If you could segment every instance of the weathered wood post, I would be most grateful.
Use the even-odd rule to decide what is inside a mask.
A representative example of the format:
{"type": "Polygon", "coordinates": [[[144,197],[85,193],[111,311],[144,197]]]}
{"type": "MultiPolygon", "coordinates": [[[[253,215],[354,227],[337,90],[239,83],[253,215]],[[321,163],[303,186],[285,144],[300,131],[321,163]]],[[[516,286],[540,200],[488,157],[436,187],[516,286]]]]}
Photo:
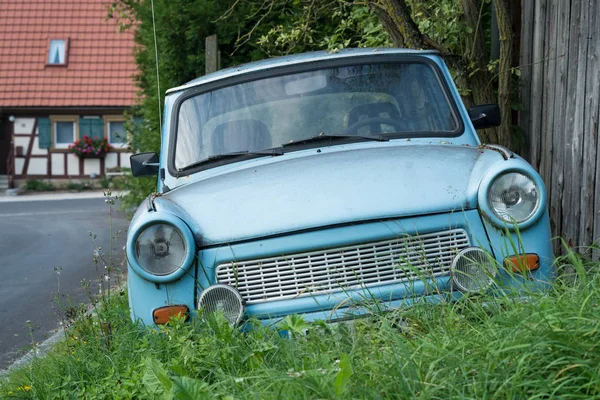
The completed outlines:
{"type": "Polygon", "coordinates": [[[220,56],[218,48],[217,34],[205,37],[205,73],[208,74],[217,71],[220,67],[220,56]]]}

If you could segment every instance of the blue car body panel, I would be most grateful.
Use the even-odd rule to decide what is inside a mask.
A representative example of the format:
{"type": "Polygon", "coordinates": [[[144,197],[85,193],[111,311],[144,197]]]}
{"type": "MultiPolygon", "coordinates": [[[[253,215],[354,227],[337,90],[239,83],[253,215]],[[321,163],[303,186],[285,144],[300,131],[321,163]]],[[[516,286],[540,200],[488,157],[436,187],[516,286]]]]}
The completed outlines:
{"type": "MultiPolygon", "coordinates": [[[[505,156],[510,153],[481,145],[445,64],[437,53],[396,49],[353,49],[334,53],[320,52],[263,61],[220,71],[168,91],[165,104],[160,165],[167,172],[157,181],[160,195],[149,199],[140,206],[132,221],[128,236],[129,258],[133,257],[135,234],[149,219],[167,220],[174,215],[186,224],[195,241],[196,259],[172,280],[151,281],[130,266],[128,284],[132,318],[153,324],[152,310],[169,305],[186,305],[193,311],[202,290],[216,283],[215,268],[223,263],[289,255],[309,251],[335,248],[459,228],[467,231],[471,245],[487,250],[501,267],[505,257],[516,254],[534,253],[540,256],[540,268],[523,277],[510,276],[500,267],[499,284],[510,286],[522,284],[543,286],[554,278],[553,260],[545,190],[538,174],[521,158],[505,156]],[[169,174],[167,165],[174,105],[186,91],[241,75],[307,63],[354,57],[372,57],[375,62],[379,55],[422,57],[433,62],[440,68],[465,129],[458,137],[434,137],[391,140],[387,142],[362,142],[298,150],[276,157],[266,156],[219,166],[184,176],[169,174]],[[540,186],[541,208],[522,230],[502,225],[481,197],[487,193],[492,176],[510,170],[527,174],[540,186]]],[[[367,287],[357,287],[337,292],[249,304],[244,308],[245,317],[256,317],[268,325],[291,313],[302,313],[307,320],[324,319],[340,319],[369,312],[372,308],[364,303],[369,301],[383,308],[398,307],[423,299],[438,301],[460,298],[461,294],[453,286],[449,275],[434,278],[367,287]]]]}
{"type": "Polygon", "coordinates": [[[389,143],[362,143],[319,148],[293,152],[276,157],[270,157],[227,165],[196,174],[194,182],[171,191],[155,201],[157,209],[169,211],[176,214],[184,211],[186,219],[201,246],[211,246],[337,224],[353,223],[383,218],[394,218],[476,208],[479,182],[487,170],[495,163],[504,162],[499,152],[472,147],[437,144],[419,144],[412,141],[396,140],[389,143]]]}

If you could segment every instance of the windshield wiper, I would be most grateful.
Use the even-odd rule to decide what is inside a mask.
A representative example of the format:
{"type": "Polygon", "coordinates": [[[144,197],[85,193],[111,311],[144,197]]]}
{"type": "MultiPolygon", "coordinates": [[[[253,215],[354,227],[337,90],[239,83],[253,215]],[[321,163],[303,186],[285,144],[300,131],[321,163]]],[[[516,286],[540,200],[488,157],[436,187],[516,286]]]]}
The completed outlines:
{"type": "Polygon", "coordinates": [[[283,151],[273,149],[273,150],[244,151],[235,152],[212,155],[207,158],[198,161],[179,169],[179,171],[187,170],[206,163],[222,159],[228,158],[248,155],[269,156],[280,156],[284,154],[283,151]]]}
{"type": "Polygon", "coordinates": [[[283,147],[299,144],[335,139],[359,139],[372,141],[385,142],[390,140],[384,136],[366,135],[361,135],[339,134],[327,134],[321,133],[320,135],[309,138],[291,142],[280,145],[283,147]]]}
{"type": "Polygon", "coordinates": [[[217,154],[209,157],[201,161],[209,161],[238,156],[243,155],[254,155],[275,156],[279,156],[285,154],[279,150],[260,150],[258,151],[245,151],[217,154]]]}

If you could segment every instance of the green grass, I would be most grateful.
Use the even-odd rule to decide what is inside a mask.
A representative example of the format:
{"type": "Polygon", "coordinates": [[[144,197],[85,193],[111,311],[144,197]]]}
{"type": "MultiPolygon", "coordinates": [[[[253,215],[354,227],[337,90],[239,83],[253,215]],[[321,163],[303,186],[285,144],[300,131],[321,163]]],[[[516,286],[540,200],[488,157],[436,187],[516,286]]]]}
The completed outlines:
{"type": "MultiPolygon", "coordinates": [[[[369,399],[392,398],[469,398],[502,399],[527,398],[600,398],[600,276],[597,265],[585,265],[576,256],[570,262],[575,268],[574,278],[557,281],[552,289],[544,293],[529,293],[525,299],[520,292],[498,297],[464,298],[455,304],[419,304],[411,308],[358,320],[351,325],[312,324],[307,335],[295,335],[293,340],[280,337],[276,330],[257,326],[248,334],[232,328],[219,317],[190,323],[178,321],[158,329],[144,328],[129,321],[126,293],[118,293],[99,303],[97,316],[82,318],[70,328],[68,338],[46,356],[0,380],[0,398],[80,399],[171,399],[288,399],[352,398],[369,399]]],[[[289,329],[300,331],[307,326],[299,317],[290,317],[284,322],[289,329]]]]}

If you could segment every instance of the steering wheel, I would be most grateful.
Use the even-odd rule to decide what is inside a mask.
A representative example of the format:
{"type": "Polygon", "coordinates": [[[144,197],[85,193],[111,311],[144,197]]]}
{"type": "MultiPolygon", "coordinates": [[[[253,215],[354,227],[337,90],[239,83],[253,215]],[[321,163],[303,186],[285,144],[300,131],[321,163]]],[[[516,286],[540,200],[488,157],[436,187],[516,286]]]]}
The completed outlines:
{"type": "Polygon", "coordinates": [[[345,129],[344,133],[348,134],[349,133],[356,132],[357,129],[367,125],[373,124],[386,125],[390,125],[395,127],[400,129],[398,130],[406,129],[406,122],[400,120],[388,118],[380,117],[372,117],[374,118],[369,118],[361,120],[349,126],[345,129]]]}

